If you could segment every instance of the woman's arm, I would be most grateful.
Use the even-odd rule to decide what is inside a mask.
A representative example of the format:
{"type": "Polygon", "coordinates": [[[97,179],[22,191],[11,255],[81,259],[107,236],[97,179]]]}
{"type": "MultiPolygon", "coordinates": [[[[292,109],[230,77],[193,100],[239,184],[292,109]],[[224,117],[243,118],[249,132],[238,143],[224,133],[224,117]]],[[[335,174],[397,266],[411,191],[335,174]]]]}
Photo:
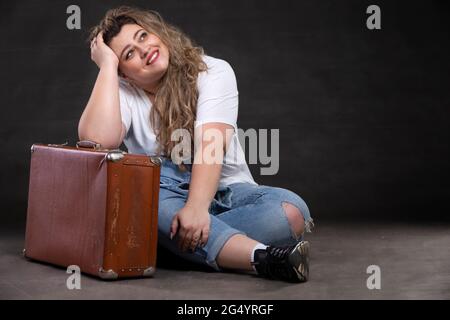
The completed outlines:
{"type": "Polygon", "coordinates": [[[208,123],[201,126],[201,136],[196,138],[198,144],[201,140],[201,147],[196,151],[192,168],[188,199],[184,207],[178,212],[173,221],[171,231],[172,236],[178,232],[179,241],[179,246],[183,251],[190,247],[193,251],[198,244],[206,244],[208,238],[210,225],[209,208],[211,202],[217,190],[222,168],[223,159],[232,137],[234,130],[232,126],[224,123],[208,123]],[[217,154],[214,154],[214,163],[206,162],[203,156],[209,156],[209,150],[212,150],[210,143],[220,143],[221,145],[216,148],[217,154]],[[210,141],[205,138],[205,133],[209,130],[215,130],[220,133],[221,137],[218,142],[214,140],[210,141]]]}
{"type": "Polygon", "coordinates": [[[97,44],[91,44],[91,57],[100,69],[99,73],[89,100],[79,122],[78,131],[80,140],[91,140],[101,144],[105,148],[117,148],[121,143],[124,137],[126,131],[121,120],[119,100],[118,59],[114,52],[103,42],[102,34],[100,33],[95,39],[97,44]]]}
{"type": "Polygon", "coordinates": [[[232,125],[216,122],[211,123],[207,123],[201,126],[201,137],[197,137],[197,144],[201,143],[202,148],[196,152],[192,169],[189,193],[188,199],[186,204],[195,207],[199,207],[208,208],[217,190],[224,156],[228,148],[234,129],[232,125]],[[219,140],[209,138],[206,134],[210,130],[220,134],[219,140]],[[216,143],[220,145],[212,149],[210,145],[216,143]],[[219,153],[210,155],[213,149],[219,153]],[[205,159],[210,156],[212,159],[205,159]]]}

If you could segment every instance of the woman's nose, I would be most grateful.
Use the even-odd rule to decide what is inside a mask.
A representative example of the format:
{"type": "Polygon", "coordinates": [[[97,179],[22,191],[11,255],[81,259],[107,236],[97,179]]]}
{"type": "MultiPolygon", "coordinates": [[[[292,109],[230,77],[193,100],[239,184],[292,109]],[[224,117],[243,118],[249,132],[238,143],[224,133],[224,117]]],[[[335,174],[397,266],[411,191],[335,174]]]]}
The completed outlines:
{"type": "Polygon", "coordinates": [[[142,60],[143,59],[146,57],[146,56],[148,52],[148,49],[147,48],[142,46],[138,46],[137,48],[140,56],[142,60]]]}

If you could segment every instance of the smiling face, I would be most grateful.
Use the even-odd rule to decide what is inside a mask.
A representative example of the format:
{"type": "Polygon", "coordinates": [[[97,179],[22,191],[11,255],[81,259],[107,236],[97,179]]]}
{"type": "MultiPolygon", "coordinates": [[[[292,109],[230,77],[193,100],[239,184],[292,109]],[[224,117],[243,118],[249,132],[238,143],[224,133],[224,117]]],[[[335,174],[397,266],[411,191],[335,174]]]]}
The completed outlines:
{"type": "Polygon", "coordinates": [[[122,73],[124,78],[134,83],[141,88],[147,91],[154,93],[161,79],[166,72],[169,64],[169,52],[167,46],[154,34],[148,32],[140,26],[136,24],[124,24],[117,35],[111,39],[109,46],[115,53],[119,59],[119,69],[122,73]]]}

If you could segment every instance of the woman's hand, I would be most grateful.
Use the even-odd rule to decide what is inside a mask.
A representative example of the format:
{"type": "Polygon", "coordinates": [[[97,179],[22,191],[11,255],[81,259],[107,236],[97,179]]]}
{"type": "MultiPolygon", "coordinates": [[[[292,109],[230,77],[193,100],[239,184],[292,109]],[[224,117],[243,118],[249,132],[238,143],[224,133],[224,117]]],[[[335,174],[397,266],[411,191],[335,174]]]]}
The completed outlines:
{"type": "Polygon", "coordinates": [[[112,49],[104,43],[103,38],[103,32],[99,32],[97,36],[91,41],[91,59],[96,63],[99,68],[106,65],[114,65],[117,69],[119,62],[118,58],[112,49]]]}
{"type": "Polygon", "coordinates": [[[188,249],[195,250],[197,246],[202,247],[207,243],[210,227],[210,218],[208,208],[197,208],[186,204],[182,209],[179,210],[173,219],[171,227],[170,238],[172,239],[178,232],[178,246],[183,252],[188,249]]]}

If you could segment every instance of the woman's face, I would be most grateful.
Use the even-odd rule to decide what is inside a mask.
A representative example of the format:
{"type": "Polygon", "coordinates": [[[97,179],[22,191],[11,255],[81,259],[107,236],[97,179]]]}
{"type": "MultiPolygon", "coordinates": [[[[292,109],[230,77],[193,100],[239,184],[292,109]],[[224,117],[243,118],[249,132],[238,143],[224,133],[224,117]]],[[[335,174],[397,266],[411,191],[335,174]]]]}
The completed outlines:
{"type": "Polygon", "coordinates": [[[122,26],[121,31],[111,41],[109,45],[119,59],[119,69],[123,74],[126,79],[130,80],[140,87],[148,91],[153,92],[157,87],[160,80],[167,70],[169,63],[169,50],[157,36],[146,31],[140,26],[136,24],[127,24],[122,26]]]}

